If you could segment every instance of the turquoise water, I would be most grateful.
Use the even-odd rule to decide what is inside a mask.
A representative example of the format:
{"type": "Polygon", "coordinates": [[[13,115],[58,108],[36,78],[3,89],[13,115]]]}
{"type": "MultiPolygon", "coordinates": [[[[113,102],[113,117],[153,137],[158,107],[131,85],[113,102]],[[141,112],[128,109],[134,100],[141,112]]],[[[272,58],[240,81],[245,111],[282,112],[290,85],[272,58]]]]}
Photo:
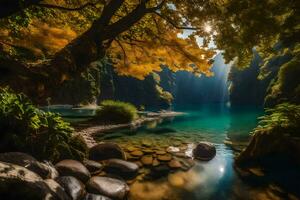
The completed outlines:
{"type": "Polygon", "coordinates": [[[134,200],[136,199],[143,200],[168,199],[172,200],[179,199],[191,200],[206,199],[253,199],[250,194],[251,189],[240,180],[233,169],[233,163],[234,153],[229,147],[224,144],[224,140],[229,140],[245,142],[248,141],[250,132],[257,124],[257,118],[263,113],[261,108],[245,106],[243,107],[230,108],[229,106],[217,104],[209,104],[211,105],[196,106],[175,107],[174,110],[188,113],[186,115],[177,117],[163,121],[149,124],[136,130],[127,130],[106,134],[98,139],[103,140],[116,142],[123,146],[130,145],[134,145],[143,140],[150,140],[153,146],[159,146],[163,145],[174,146],[178,142],[191,143],[196,143],[200,141],[208,141],[214,143],[217,149],[217,155],[213,160],[206,162],[196,161],[196,165],[186,172],[176,172],[168,177],[150,181],[138,181],[131,185],[131,194],[130,199],[134,200]],[[184,183],[179,185],[174,184],[172,179],[184,183]]]}

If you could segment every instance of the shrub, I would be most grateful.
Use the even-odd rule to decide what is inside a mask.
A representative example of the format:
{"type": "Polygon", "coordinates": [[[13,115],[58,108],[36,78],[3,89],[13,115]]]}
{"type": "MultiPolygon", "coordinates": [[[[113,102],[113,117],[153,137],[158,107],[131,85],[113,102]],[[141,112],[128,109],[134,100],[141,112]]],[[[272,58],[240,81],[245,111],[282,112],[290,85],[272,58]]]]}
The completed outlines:
{"type": "Polygon", "coordinates": [[[119,123],[128,123],[133,121],[134,120],[138,117],[137,112],[137,110],[135,106],[129,103],[122,102],[120,101],[106,100],[101,103],[100,107],[97,111],[97,113],[95,119],[98,121],[106,123],[118,124],[119,123]]]}
{"type": "Polygon", "coordinates": [[[267,130],[271,130],[273,129],[282,134],[287,134],[292,136],[296,136],[300,137],[299,131],[300,129],[300,105],[298,105],[287,103],[283,103],[278,105],[274,108],[268,109],[266,109],[266,114],[258,119],[260,119],[259,126],[255,129],[256,133],[258,131],[267,130]]]}
{"type": "Polygon", "coordinates": [[[16,94],[7,88],[0,90],[0,151],[20,151],[29,153],[39,159],[45,159],[53,161],[57,161],[62,159],[71,158],[79,160],[83,159],[86,153],[87,148],[82,138],[73,135],[73,128],[57,114],[43,111],[35,107],[25,95],[21,94],[16,94]]]}

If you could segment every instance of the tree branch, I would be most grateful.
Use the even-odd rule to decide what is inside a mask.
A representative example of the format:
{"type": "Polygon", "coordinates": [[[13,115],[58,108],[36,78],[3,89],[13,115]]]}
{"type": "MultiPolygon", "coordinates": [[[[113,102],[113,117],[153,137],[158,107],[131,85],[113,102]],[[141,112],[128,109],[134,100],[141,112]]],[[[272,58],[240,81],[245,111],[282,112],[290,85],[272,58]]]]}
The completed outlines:
{"type": "Polygon", "coordinates": [[[194,27],[178,26],[175,22],[174,24],[173,20],[166,16],[164,16],[161,14],[155,11],[151,12],[155,14],[158,16],[163,19],[170,24],[175,28],[178,29],[193,30],[198,30],[201,28],[194,27]]]}
{"type": "Polygon", "coordinates": [[[166,1],[167,0],[162,0],[161,3],[160,3],[156,6],[155,7],[147,8],[148,13],[149,12],[153,12],[158,10],[162,8],[166,1]]]}

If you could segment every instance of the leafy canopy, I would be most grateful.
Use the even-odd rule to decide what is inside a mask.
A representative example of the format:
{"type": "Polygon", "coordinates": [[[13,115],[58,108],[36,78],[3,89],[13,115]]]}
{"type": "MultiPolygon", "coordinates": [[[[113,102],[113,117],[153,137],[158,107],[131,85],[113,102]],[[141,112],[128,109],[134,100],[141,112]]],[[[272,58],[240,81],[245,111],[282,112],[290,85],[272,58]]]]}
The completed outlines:
{"type": "MultiPolygon", "coordinates": [[[[112,2],[121,2],[121,6],[113,15],[109,23],[116,24],[133,13],[138,12],[137,7],[144,4],[148,11],[142,14],[139,20],[131,25],[121,23],[118,34],[111,33],[111,38],[107,38],[108,48],[107,54],[115,65],[117,70],[120,74],[136,76],[141,79],[152,71],[161,71],[161,65],[166,65],[175,71],[180,70],[187,70],[199,74],[212,75],[210,71],[210,60],[214,54],[213,50],[208,48],[209,42],[213,40],[217,48],[222,51],[227,62],[236,59],[239,66],[247,66],[253,55],[251,50],[255,47],[263,57],[267,58],[276,52],[274,47],[280,42],[287,47],[294,43],[300,42],[298,38],[300,28],[298,24],[299,20],[299,1],[295,0],[288,1],[282,0],[208,0],[113,0],[109,1],[101,0],[44,0],[41,5],[33,5],[14,15],[1,20],[2,30],[15,33],[18,28],[22,29],[35,23],[46,23],[51,27],[65,30],[69,28],[76,33],[71,38],[81,34],[90,28],[92,23],[101,17],[106,5],[112,2]],[[185,30],[189,30],[189,37],[179,39],[178,34],[185,30]],[[83,8],[76,10],[58,9],[54,7],[75,8],[80,6],[83,8]],[[196,41],[199,37],[203,38],[203,43],[199,47],[196,41]],[[93,5],[87,6],[82,6],[89,3],[93,5]]],[[[47,54],[47,48],[51,50],[51,45],[44,46],[48,41],[44,39],[37,42],[36,48],[40,50],[42,54],[47,54]]],[[[54,34],[52,39],[56,50],[58,46],[62,47],[68,43],[67,39],[57,42],[54,37],[63,37],[54,34]]],[[[22,39],[17,43],[22,45],[22,39]]]]}

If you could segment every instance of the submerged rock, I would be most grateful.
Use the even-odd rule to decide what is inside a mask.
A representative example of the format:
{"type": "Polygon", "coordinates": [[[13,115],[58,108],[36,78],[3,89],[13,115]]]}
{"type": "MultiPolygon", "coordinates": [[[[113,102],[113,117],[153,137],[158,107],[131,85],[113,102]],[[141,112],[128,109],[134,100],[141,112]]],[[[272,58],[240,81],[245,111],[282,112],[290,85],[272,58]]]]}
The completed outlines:
{"type": "Polygon", "coordinates": [[[100,161],[114,158],[126,160],[126,157],[124,152],[120,146],[114,143],[101,143],[92,147],[89,152],[89,159],[97,161],[100,161]]]}
{"type": "Polygon", "coordinates": [[[120,180],[112,178],[106,177],[92,177],[88,182],[86,185],[88,191],[91,193],[103,195],[111,198],[120,200],[124,199],[127,195],[129,191],[129,189],[128,185],[124,182],[120,180]]]}
{"type": "Polygon", "coordinates": [[[118,159],[111,159],[109,160],[108,160],[104,169],[104,171],[108,172],[109,173],[118,175],[125,179],[131,179],[137,176],[139,168],[139,166],[135,163],[122,160],[118,159]]]}
{"type": "Polygon", "coordinates": [[[153,159],[152,155],[146,155],[141,158],[141,162],[145,165],[152,165],[153,161],[153,159]]]}
{"type": "Polygon", "coordinates": [[[111,198],[101,195],[97,194],[93,194],[87,193],[85,197],[84,196],[83,200],[113,200],[111,198]]]}
{"type": "Polygon", "coordinates": [[[95,174],[101,172],[101,171],[103,167],[104,166],[100,163],[92,160],[85,159],[83,162],[83,163],[87,169],[88,169],[91,174],[95,174]]]}
{"type": "Polygon", "coordinates": [[[158,155],[157,158],[158,160],[163,161],[170,161],[172,159],[172,155],[168,153],[167,153],[163,155],[158,155]]]}
{"type": "Polygon", "coordinates": [[[145,154],[141,151],[139,150],[135,150],[137,151],[134,151],[130,153],[132,156],[139,157],[143,156],[145,154]]]}
{"type": "Polygon", "coordinates": [[[58,173],[57,171],[51,163],[47,162],[43,163],[36,160],[35,158],[28,154],[20,152],[7,152],[5,153],[0,153],[0,161],[15,164],[26,168],[36,173],[45,179],[50,178],[54,178],[58,177],[58,173]]]}
{"type": "Polygon", "coordinates": [[[91,176],[90,173],[84,165],[78,161],[74,160],[63,160],[59,162],[55,165],[55,166],[58,171],[60,175],[65,176],[73,176],[77,178],[83,182],[84,183],[88,181],[91,176]]]}
{"type": "Polygon", "coordinates": [[[165,176],[169,174],[170,170],[168,166],[164,164],[162,165],[161,165],[154,167],[153,168],[151,171],[151,172],[150,176],[153,178],[162,178],[160,177],[165,176]]]}
{"type": "Polygon", "coordinates": [[[172,159],[169,163],[168,161],[168,166],[173,169],[181,168],[182,166],[182,164],[178,161],[173,159],[173,161],[172,159]]]}
{"type": "Polygon", "coordinates": [[[74,200],[79,200],[83,198],[85,194],[85,188],[84,184],[79,181],[79,180],[74,177],[70,176],[63,176],[56,179],[56,180],[64,189],[67,194],[74,200]]]}
{"type": "Polygon", "coordinates": [[[201,142],[196,145],[196,146],[193,150],[193,156],[197,159],[201,160],[208,161],[214,158],[216,154],[216,150],[215,146],[211,143],[207,142],[201,142]]]}
{"type": "Polygon", "coordinates": [[[70,199],[63,189],[58,183],[51,179],[43,180],[40,176],[24,167],[9,163],[0,162],[0,196],[9,199],[35,200],[46,199],[53,199],[68,200],[70,199]]]}

